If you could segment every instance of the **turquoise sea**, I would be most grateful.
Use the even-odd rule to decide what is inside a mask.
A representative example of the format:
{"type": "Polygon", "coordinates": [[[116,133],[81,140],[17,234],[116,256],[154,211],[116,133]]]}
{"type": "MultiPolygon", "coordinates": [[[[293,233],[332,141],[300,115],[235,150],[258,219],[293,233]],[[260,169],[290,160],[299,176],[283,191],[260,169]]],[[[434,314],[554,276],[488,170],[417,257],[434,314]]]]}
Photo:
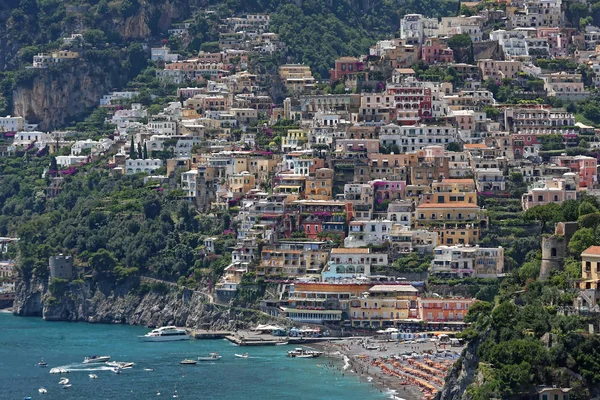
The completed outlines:
{"type": "Polygon", "coordinates": [[[152,399],[173,398],[175,388],[180,399],[217,399],[221,400],[276,399],[321,399],[366,400],[390,398],[389,394],[382,393],[370,384],[361,381],[353,374],[343,374],[336,368],[325,367],[331,359],[289,359],[285,354],[291,346],[257,347],[237,347],[224,340],[192,340],[183,342],[147,343],[138,340],[137,336],[149,332],[145,327],[58,322],[47,322],[39,318],[16,317],[8,313],[0,313],[0,400],[22,400],[28,395],[35,399],[152,399]],[[117,375],[104,366],[93,366],[80,364],[84,357],[90,355],[110,355],[113,361],[135,362],[135,366],[117,375]],[[182,359],[207,355],[215,351],[224,356],[220,361],[187,366],[178,365],[182,359]],[[51,367],[62,367],[72,371],[67,374],[48,374],[51,367]],[[65,390],[57,383],[64,375],[73,386],[65,390]],[[248,352],[250,359],[238,359],[233,354],[248,352]],[[48,369],[36,366],[42,356],[48,364],[48,369]],[[47,394],[37,394],[40,387],[47,388],[47,394]],[[98,379],[89,379],[89,373],[97,374],[98,379]],[[154,368],[152,372],[143,369],[154,368]]]}

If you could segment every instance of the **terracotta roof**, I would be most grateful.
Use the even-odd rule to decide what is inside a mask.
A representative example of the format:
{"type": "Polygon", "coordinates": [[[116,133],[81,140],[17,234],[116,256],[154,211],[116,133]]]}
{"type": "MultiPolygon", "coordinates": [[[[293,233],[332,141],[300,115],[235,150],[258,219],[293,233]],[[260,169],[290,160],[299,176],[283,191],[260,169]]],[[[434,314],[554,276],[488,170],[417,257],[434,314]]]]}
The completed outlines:
{"type": "Polygon", "coordinates": [[[463,148],[464,147],[466,149],[488,149],[488,148],[485,144],[481,143],[477,143],[475,144],[464,144],[463,148]]]}
{"type": "Polygon", "coordinates": [[[584,255],[600,255],[600,246],[591,246],[585,250],[581,253],[582,257],[584,255]]]}
{"type": "Polygon", "coordinates": [[[417,208],[478,208],[480,207],[476,204],[472,203],[454,202],[456,203],[440,203],[442,204],[427,203],[418,205],[417,208]]]}
{"type": "Polygon", "coordinates": [[[334,248],[331,250],[331,254],[339,254],[337,253],[344,254],[369,254],[371,249],[367,248],[334,248]]]}
{"type": "Polygon", "coordinates": [[[463,183],[474,184],[474,183],[473,179],[467,178],[468,179],[454,178],[444,178],[441,183],[463,183]]]}

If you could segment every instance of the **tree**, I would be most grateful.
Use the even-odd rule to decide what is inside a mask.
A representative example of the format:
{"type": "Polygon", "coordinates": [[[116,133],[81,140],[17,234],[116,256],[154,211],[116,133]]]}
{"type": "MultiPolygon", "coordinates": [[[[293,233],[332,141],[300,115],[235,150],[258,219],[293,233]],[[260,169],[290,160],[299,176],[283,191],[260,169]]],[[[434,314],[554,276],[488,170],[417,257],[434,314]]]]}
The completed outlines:
{"type": "Polygon", "coordinates": [[[105,34],[103,30],[97,29],[86,30],[83,34],[83,37],[86,43],[88,43],[95,47],[102,46],[106,44],[107,39],[105,34]]]}
{"type": "Polygon", "coordinates": [[[55,156],[51,156],[50,161],[50,171],[58,171],[58,167],[57,163],[56,158],[55,156]]]}
{"type": "Polygon", "coordinates": [[[144,142],[143,151],[143,159],[148,159],[148,153],[147,146],[146,142],[144,142]]]}
{"type": "Polygon", "coordinates": [[[130,151],[129,156],[130,154],[130,159],[135,159],[137,158],[135,148],[134,139],[132,135],[130,143],[130,151]]]}
{"type": "Polygon", "coordinates": [[[446,149],[447,151],[458,152],[462,151],[461,146],[456,142],[450,142],[446,147],[446,149]]]}
{"type": "Polygon", "coordinates": [[[557,222],[561,220],[562,216],[561,207],[558,203],[548,203],[548,204],[536,206],[527,210],[524,214],[524,220],[529,221],[535,220],[540,221],[542,230],[543,233],[546,228],[546,223],[553,221],[557,222]]]}
{"type": "Polygon", "coordinates": [[[141,143],[138,143],[137,148],[137,154],[139,158],[142,158],[143,154],[143,150],[142,149],[141,143]]]}
{"type": "Polygon", "coordinates": [[[587,201],[583,201],[580,205],[578,209],[578,213],[579,217],[590,214],[596,213],[599,211],[594,205],[587,201]]]}
{"type": "Polygon", "coordinates": [[[568,248],[571,253],[578,257],[579,257],[581,253],[589,247],[596,244],[595,231],[591,228],[581,228],[575,232],[572,237],[568,244],[568,248]]]}
{"type": "Polygon", "coordinates": [[[100,249],[90,257],[89,262],[90,267],[97,272],[104,275],[110,272],[114,269],[117,264],[117,261],[113,253],[105,249],[100,249]]]}

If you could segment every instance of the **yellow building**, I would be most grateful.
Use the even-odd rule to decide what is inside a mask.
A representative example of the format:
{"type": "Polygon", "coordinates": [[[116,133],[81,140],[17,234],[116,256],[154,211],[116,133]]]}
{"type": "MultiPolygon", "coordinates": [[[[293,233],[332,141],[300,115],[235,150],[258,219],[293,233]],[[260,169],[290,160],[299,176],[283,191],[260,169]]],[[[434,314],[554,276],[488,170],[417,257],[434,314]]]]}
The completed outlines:
{"type": "Polygon", "coordinates": [[[233,194],[234,198],[239,198],[245,195],[247,192],[256,187],[255,181],[255,177],[247,171],[242,172],[237,174],[232,174],[228,179],[229,189],[233,194]]]}
{"type": "Polygon", "coordinates": [[[580,289],[600,289],[600,246],[592,246],[581,253],[582,265],[582,280],[580,283],[580,289]]]}
{"type": "Polygon", "coordinates": [[[350,300],[350,319],[353,327],[376,328],[394,326],[398,324],[418,319],[418,308],[417,304],[418,290],[411,285],[403,284],[396,284],[394,285],[375,285],[359,298],[350,300]]]}
{"type": "Polygon", "coordinates": [[[487,215],[476,203],[442,203],[444,204],[427,203],[421,204],[416,207],[415,218],[415,228],[424,228],[438,233],[438,245],[471,244],[476,244],[481,235],[481,231],[487,227],[487,215]]]}
{"type": "Polygon", "coordinates": [[[440,182],[433,182],[431,186],[432,188],[431,192],[423,195],[421,203],[433,203],[437,204],[460,203],[477,204],[477,194],[475,190],[475,182],[471,179],[445,179],[440,182]]]}
{"type": "Polygon", "coordinates": [[[303,92],[314,87],[314,80],[309,66],[297,64],[287,64],[279,67],[279,71],[280,77],[287,89],[292,92],[303,92]]]}
{"type": "Polygon", "coordinates": [[[332,200],[333,175],[334,173],[332,169],[328,168],[319,168],[313,174],[311,173],[306,179],[305,198],[311,200],[332,200]]]}
{"type": "Polygon", "coordinates": [[[319,247],[324,242],[305,242],[302,250],[298,246],[294,246],[285,247],[281,245],[276,248],[267,249],[263,249],[261,253],[261,261],[256,270],[257,275],[262,276],[285,276],[289,277],[310,274],[319,274],[326,262],[329,254],[329,250],[324,250],[319,247]]]}
{"type": "Polygon", "coordinates": [[[304,130],[300,129],[290,129],[287,131],[287,135],[282,137],[281,146],[283,152],[301,150],[304,148],[304,144],[308,142],[308,132],[304,130]]]}

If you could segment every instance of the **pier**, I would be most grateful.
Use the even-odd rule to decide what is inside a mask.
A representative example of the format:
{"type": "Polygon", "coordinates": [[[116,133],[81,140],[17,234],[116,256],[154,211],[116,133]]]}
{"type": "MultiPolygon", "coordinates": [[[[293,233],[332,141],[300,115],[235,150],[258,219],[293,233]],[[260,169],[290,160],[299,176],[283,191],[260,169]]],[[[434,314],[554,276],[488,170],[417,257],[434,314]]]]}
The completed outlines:
{"type": "Polygon", "coordinates": [[[196,339],[221,339],[226,338],[234,333],[227,331],[219,331],[197,330],[191,330],[189,333],[190,336],[196,339]]]}

